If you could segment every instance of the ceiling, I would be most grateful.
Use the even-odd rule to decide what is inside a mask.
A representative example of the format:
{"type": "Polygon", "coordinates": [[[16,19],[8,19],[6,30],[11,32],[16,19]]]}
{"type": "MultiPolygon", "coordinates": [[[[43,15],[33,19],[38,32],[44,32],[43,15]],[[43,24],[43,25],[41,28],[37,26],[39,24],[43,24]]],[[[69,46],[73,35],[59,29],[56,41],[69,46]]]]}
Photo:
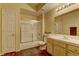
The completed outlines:
{"type": "Polygon", "coordinates": [[[65,3],[48,3],[44,5],[41,9],[45,12],[47,12],[60,6],[64,4],[65,3]]]}
{"type": "MultiPolygon", "coordinates": [[[[54,9],[64,4],[65,3],[26,3],[29,7],[33,9],[35,12],[32,12],[39,15],[40,14],[43,12],[46,13],[49,11],[54,9]]],[[[25,11],[24,10],[24,12],[25,12],[25,11]]],[[[30,12],[31,14],[31,11],[30,12]]]]}
{"type": "Polygon", "coordinates": [[[42,8],[45,4],[46,3],[26,3],[35,10],[37,11],[42,8]]]}
{"type": "Polygon", "coordinates": [[[59,6],[65,4],[63,3],[27,3],[30,7],[37,11],[44,10],[42,11],[46,12],[59,6]]]}

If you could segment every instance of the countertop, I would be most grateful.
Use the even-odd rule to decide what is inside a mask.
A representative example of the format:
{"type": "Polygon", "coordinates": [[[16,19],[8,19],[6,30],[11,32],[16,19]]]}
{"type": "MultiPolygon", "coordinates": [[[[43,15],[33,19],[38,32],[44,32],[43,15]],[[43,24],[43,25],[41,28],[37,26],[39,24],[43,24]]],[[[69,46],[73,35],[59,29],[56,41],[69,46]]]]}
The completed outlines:
{"type": "Polygon", "coordinates": [[[49,38],[56,40],[59,40],[67,43],[70,44],[74,45],[79,46],[79,36],[73,36],[67,35],[55,34],[50,34],[46,37],[49,38]]]}

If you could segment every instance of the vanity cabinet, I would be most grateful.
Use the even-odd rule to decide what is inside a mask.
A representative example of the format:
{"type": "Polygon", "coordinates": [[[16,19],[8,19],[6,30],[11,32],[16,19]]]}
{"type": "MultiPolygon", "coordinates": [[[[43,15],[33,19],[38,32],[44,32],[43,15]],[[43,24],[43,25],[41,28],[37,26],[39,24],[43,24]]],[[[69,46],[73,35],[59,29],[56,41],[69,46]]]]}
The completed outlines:
{"type": "Polygon", "coordinates": [[[51,38],[47,38],[47,52],[51,54],[51,55],[58,56],[79,56],[79,46],[77,46],[72,43],[67,42],[59,40],[56,40],[51,38]]]}
{"type": "Polygon", "coordinates": [[[54,40],[54,54],[52,55],[58,56],[62,56],[60,55],[65,56],[66,55],[66,51],[65,50],[66,44],[63,42],[54,40]]]}
{"type": "Polygon", "coordinates": [[[47,52],[52,55],[56,56],[60,56],[63,55],[63,57],[66,53],[65,52],[65,44],[62,42],[53,40],[53,39],[48,38],[47,41],[47,52]]]}

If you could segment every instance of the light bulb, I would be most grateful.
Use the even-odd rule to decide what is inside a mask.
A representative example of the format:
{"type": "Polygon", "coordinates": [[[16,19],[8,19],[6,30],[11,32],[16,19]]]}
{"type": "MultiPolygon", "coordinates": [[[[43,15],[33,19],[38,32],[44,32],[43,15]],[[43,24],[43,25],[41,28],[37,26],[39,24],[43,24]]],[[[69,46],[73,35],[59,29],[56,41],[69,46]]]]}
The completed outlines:
{"type": "Polygon", "coordinates": [[[65,8],[65,5],[63,5],[62,8],[65,8]]]}
{"type": "Polygon", "coordinates": [[[55,10],[58,11],[58,8],[55,10]]]}
{"type": "Polygon", "coordinates": [[[57,8],[60,10],[63,8],[61,7],[57,8]]]}
{"type": "Polygon", "coordinates": [[[65,4],[68,6],[71,4],[69,3],[65,4]]]}

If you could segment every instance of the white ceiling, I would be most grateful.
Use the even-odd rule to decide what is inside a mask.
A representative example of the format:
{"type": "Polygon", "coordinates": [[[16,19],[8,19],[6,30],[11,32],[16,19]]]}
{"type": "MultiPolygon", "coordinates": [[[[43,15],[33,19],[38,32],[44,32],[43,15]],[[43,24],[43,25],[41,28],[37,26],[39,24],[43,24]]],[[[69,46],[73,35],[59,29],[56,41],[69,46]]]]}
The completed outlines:
{"type": "Polygon", "coordinates": [[[48,3],[44,5],[39,11],[43,10],[45,12],[51,11],[50,10],[58,7],[59,6],[65,4],[63,3],[48,3]]]}
{"type": "MultiPolygon", "coordinates": [[[[45,12],[45,13],[59,6],[64,4],[64,3],[47,3],[40,10],[38,10],[38,12],[35,11],[35,10],[32,9],[29,5],[26,4],[30,8],[27,8],[27,9],[31,9],[31,10],[29,10],[26,12],[25,10],[22,10],[23,11],[23,13],[29,13],[28,11],[32,11],[32,12],[30,12],[31,14],[35,14],[36,15],[36,14],[38,15],[41,14],[42,12],[45,12]],[[33,12],[33,13],[32,13],[33,12]]],[[[34,4],[34,5],[37,5],[37,4],[34,4]]]]}

